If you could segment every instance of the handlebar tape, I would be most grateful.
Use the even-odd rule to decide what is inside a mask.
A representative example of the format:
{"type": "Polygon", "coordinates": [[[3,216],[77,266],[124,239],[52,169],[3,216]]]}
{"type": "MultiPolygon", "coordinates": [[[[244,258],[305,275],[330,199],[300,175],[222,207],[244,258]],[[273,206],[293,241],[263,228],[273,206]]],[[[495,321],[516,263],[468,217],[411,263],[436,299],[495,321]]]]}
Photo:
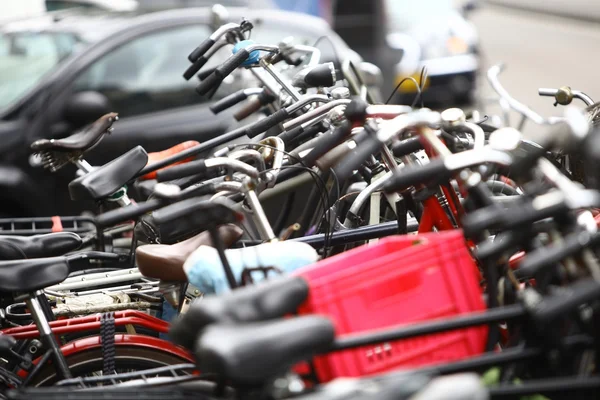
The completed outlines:
{"type": "Polygon", "coordinates": [[[158,182],[163,182],[170,181],[181,178],[193,175],[204,174],[207,170],[205,160],[196,160],[188,163],[175,166],[161,170],[157,171],[157,175],[156,178],[158,182]]]}
{"type": "Polygon", "coordinates": [[[245,129],[245,133],[249,138],[253,138],[266,131],[272,127],[280,123],[289,118],[289,114],[287,109],[283,108],[265,118],[251,125],[245,129]]]}
{"type": "Polygon", "coordinates": [[[208,51],[215,43],[215,42],[212,38],[207,38],[195,49],[189,54],[188,59],[190,62],[194,63],[208,51]]]}
{"type": "Polygon", "coordinates": [[[96,217],[95,222],[98,227],[109,227],[121,222],[132,220],[158,208],[164,205],[164,201],[160,199],[151,199],[142,203],[132,204],[128,206],[109,211],[96,217]]]}
{"type": "Polygon", "coordinates": [[[406,167],[402,169],[389,179],[384,186],[384,191],[388,193],[400,190],[404,190],[411,186],[418,184],[427,184],[432,181],[436,181],[440,182],[451,178],[452,174],[446,167],[443,159],[433,159],[427,164],[423,165],[406,167]]]}
{"type": "Polygon", "coordinates": [[[351,176],[354,171],[372,155],[378,152],[384,145],[372,135],[367,135],[366,139],[358,145],[354,152],[351,153],[342,159],[334,169],[334,171],[340,181],[347,179],[351,176]]]}
{"type": "Polygon", "coordinates": [[[392,147],[392,151],[395,157],[403,157],[423,149],[424,148],[421,142],[419,137],[413,137],[401,141],[396,143],[392,147]]]}
{"type": "Polygon", "coordinates": [[[345,140],[350,134],[352,130],[352,123],[348,121],[343,121],[342,124],[333,130],[325,133],[325,134],[318,138],[313,148],[303,159],[304,164],[310,167],[314,166],[316,161],[322,156],[345,140]]]}
{"type": "Polygon", "coordinates": [[[203,56],[199,58],[184,72],[185,73],[183,75],[184,79],[188,80],[192,78],[206,63],[209,60],[203,56]]]}
{"type": "Polygon", "coordinates": [[[225,110],[234,106],[247,98],[247,97],[243,89],[231,94],[220,100],[212,104],[209,108],[215,115],[225,110]]]}

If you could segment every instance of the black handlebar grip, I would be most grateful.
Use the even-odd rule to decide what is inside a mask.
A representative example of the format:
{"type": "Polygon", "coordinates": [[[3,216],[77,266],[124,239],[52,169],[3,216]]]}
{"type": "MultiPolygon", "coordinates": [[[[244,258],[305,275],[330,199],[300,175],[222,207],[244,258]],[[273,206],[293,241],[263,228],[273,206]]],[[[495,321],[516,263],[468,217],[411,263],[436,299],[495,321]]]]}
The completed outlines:
{"type": "Polygon", "coordinates": [[[201,95],[205,95],[222,82],[223,78],[219,76],[216,70],[205,79],[201,81],[201,82],[196,88],[197,93],[201,95]]]}
{"type": "Polygon", "coordinates": [[[265,118],[253,124],[245,129],[245,132],[248,137],[253,138],[266,131],[272,127],[280,123],[289,118],[289,113],[284,107],[276,112],[265,118]]]}
{"type": "Polygon", "coordinates": [[[188,57],[189,61],[193,63],[195,62],[207,52],[215,43],[214,39],[208,38],[207,38],[195,49],[190,53],[188,57]]]}
{"type": "Polygon", "coordinates": [[[134,219],[163,206],[165,202],[163,200],[154,198],[142,203],[132,204],[128,206],[109,211],[96,217],[95,222],[98,227],[109,227],[121,222],[128,221],[134,219]]]}
{"type": "Polygon", "coordinates": [[[243,89],[229,95],[222,99],[212,104],[209,108],[215,115],[229,108],[234,106],[247,98],[244,90],[243,89]]]}
{"type": "Polygon", "coordinates": [[[500,225],[503,219],[504,215],[507,211],[503,208],[496,207],[495,205],[474,211],[463,216],[462,220],[461,220],[463,232],[466,237],[472,238],[476,237],[486,230],[500,225]]]}
{"type": "Polygon", "coordinates": [[[586,232],[579,234],[573,234],[566,238],[560,245],[550,246],[546,246],[527,254],[526,258],[519,264],[519,269],[514,272],[517,278],[533,278],[541,269],[555,266],[557,263],[568,257],[575,255],[585,248],[598,243],[599,234],[591,235],[586,232]]]}
{"type": "Polygon", "coordinates": [[[214,68],[210,68],[203,71],[200,71],[197,76],[200,81],[202,81],[206,79],[208,77],[213,74],[213,73],[216,69],[216,67],[212,67],[214,68]]]}
{"type": "Polygon", "coordinates": [[[369,104],[358,96],[354,96],[351,101],[346,107],[344,111],[344,115],[348,120],[353,122],[364,123],[367,117],[367,111],[369,104]]]}
{"type": "Polygon", "coordinates": [[[563,202],[555,203],[543,208],[537,208],[530,202],[524,202],[518,206],[510,207],[509,212],[505,209],[492,206],[477,210],[465,215],[462,220],[463,230],[466,236],[472,237],[487,229],[493,229],[508,230],[517,228],[521,226],[528,226],[537,221],[568,211],[567,205],[563,202]]]}
{"type": "Polygon", "coordinates": [[[576,310],[582,305],[591,302],[600,298],[600,283],[590,278],[586,279],[580,280],[566,287],[561,287],[553,294],[544,296],[540,302],[533,306],[533,317],[535,325],[539,325],[542,329],[557,318],[568,314],[576,310]]]}
{"type": "Polygon", "coordinates": [[[204,160],[195,160],[187,163],[174,166],[161,170],[157,171],[156,178],[157,182],[163,182],[170,181],[188,176],[202,174],[206,172],[207,168],[204,160]]]}
{"type": "Polygon", "coordinates": [[[365,140],[358,145],[354,151],[342,159],[334,169],[334,171],[340,181],[348,179],[356,169],[372,155],[378,152],[383,146],[383,145],[375,136],[367,135],[365,140]]]}
{"type": "Polygon", "coordinates": [[[510,172],[511,176],[521,176],[525,173],[526,174],[537,164],[538,160],[547,154],[547,150],[545,148],[526,143],[522,143],[519,147],[511,152],[513,160],[510,166],[510,172]]]}
{"type": "Polygon", "coordinates": [[[306,129],[302,132],[297,135],[292,142],[293,144],[294,142],[298,143],[307,139],[313,138],[317,134],[326,130],[328,128],[322,123],[318,123],[314,125],[313,125],[306,129]]]}
{"type": "Polygon", "coordinates": [[[293,144],[298,143],[303,140],[307,138],[312,138],[317,134],[327,129],[322,122],[312,125],[307,128],[303,128],[301,125],[288,131],[282,132],[279,136],[284,142],[286,145],[291,144],[293,148],[293,144]]]}
{"type": "Polygon", "coordinates": [[[229,75],[245,61],[246,61],[249,56],[248,49],[243,48],[239,50],[238,49],[237,53],[229,57],[222,65],[217,68],[216,72],[218,72],[223,79],[229,75]]]}
{"type": "Polygon", "coordinates": [[[532,203],[530,202],[521,207],[511,207],[510,212],[504,214],[503,222],[500,228],[505,230],[518,228],[519,227],[525,225],[529,226],[535,222],[562,214],[570,210],[565,202],[558,202],[542,208],[538,208],[532,203]]]}
{"type": "Polygon", "coordinates": [[[293,129],[281,132],[278,136],[286,145],[288,144],[305,131],[301,124],[293,129]]]}
{"type": "Polygon", "coordinates": [[[188,80],[192,78],[206,63],[208,59],[202,56],[195,62],[185,71],[183,75],[184,79],[188,80]]]}
{"type": "Polygon", "coordinates": [[[397,157],[403,157],[423,149],[424,148],[421,142],[419,137],[413,137],[406,139],[396,143],[392,146],[392,150],[393,154],[397,157]]]}
{"type": "Polygon", "coordinates": [[[411,186],[419,184],[427,184],[433,181],[441,181],[450,179],[453,173],[447,169],[443,159],[438,158],[436,159],[432,159],[428,164],[417,166],[408,166],[398,171],[388,180],[384,186],[384,191],[388,193],[406,189],[411,186]]]}
{"type": "Polygon", "coordinates": [[[303,164],[310,167],[314,166],[316,161],[322,156],[344,141],[350,134],[352,130],[352,123],[348,121],[343,121],[341,125],[336,128],[332,131],[326,132],[325,134],[318,138],[313,148],[303,159],[303,164]]]}

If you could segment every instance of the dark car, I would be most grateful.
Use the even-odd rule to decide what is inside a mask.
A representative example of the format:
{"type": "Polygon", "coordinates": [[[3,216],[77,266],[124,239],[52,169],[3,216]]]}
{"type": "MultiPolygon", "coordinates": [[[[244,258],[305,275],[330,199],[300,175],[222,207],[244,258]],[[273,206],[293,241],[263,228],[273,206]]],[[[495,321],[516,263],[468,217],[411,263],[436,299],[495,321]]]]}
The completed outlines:
{"type": "MultiPolygon", "coordinates": [[[[127,14],[75,15],[69,10],[69,17],[57,18],[52,16],[0,26],[0,213],[5,216],[75,215],[82,211],[81,204],[70,201],[67,189],[68,182],[75,178],[75,168],[65,168],[54,175],[42,168],[37,158],[32,156],[28,146],[37,139],[65,137],[105,112],[114,111],[121,115],[113,133],[85,157],[93,165],[101,165],[140,144],[149,152],[162,150],[187,140],[206,141],[235,127],[231,112],[215,116],[208,108],[208,100],[195,93],[196,80],[185,81],[181,75],[189,65],[188,54],[211,33],[209,8],[188,8],[140,15],[127,14]]],[[[296,43],[313,44],[320,36],[330,36],[336,49],[335,54],[330,43],[320,41],[324,61],[335,55],[354,54],[322,19],[279,11],[230,8],[228,19],[237,23],[244,17],[254,22],[253,40],[275,44],[285,37],[293,36],[296,43]]],[[[226,94],[249,82],[232,79],[215,97],[226,94]]],[[[222,59],[227,56],[227,50],[223,49],[222,59]]]]}

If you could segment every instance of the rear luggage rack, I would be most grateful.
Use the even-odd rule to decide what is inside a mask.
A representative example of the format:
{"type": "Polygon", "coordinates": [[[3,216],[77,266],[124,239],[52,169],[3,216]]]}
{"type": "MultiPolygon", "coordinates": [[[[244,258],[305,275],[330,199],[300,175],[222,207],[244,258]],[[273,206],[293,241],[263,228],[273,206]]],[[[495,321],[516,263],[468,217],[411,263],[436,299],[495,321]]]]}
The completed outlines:
{"type": "Polygon", "coordinates": [[[93,217],[77,216],[54,216],[52,217],[24,218],[0,218],[0,235],[20,235],[25,236],[52,233],[55,232],[71,232],[80,234],[92,233],[96,231],[95,223],[93,217]]]}

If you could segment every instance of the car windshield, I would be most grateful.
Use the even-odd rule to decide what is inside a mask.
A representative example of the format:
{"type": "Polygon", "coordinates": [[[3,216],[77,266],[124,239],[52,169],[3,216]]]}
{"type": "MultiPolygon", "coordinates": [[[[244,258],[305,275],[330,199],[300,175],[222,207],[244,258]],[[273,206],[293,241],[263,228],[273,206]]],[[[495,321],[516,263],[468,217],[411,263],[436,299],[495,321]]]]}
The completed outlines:
{"type": "Polygon", "coordinates": [[[412,28],[415,24],[422,22],[426,18],[433,18],[441,16],[446,16],[454,10],[453,0],[421,0],[417,1],[401,0],[386,0],[386,10],[389,16],[389,30],[393,32],[405,32],[412,28]]]}
{"type": "Polygon", "coordinates": [[[74,35],[68,33],[46,32],[0,32],[0,110],[8,106],[21,97],[47,74],[56,68],[62,60],[72,53],[78,43],[74,35]]]}

